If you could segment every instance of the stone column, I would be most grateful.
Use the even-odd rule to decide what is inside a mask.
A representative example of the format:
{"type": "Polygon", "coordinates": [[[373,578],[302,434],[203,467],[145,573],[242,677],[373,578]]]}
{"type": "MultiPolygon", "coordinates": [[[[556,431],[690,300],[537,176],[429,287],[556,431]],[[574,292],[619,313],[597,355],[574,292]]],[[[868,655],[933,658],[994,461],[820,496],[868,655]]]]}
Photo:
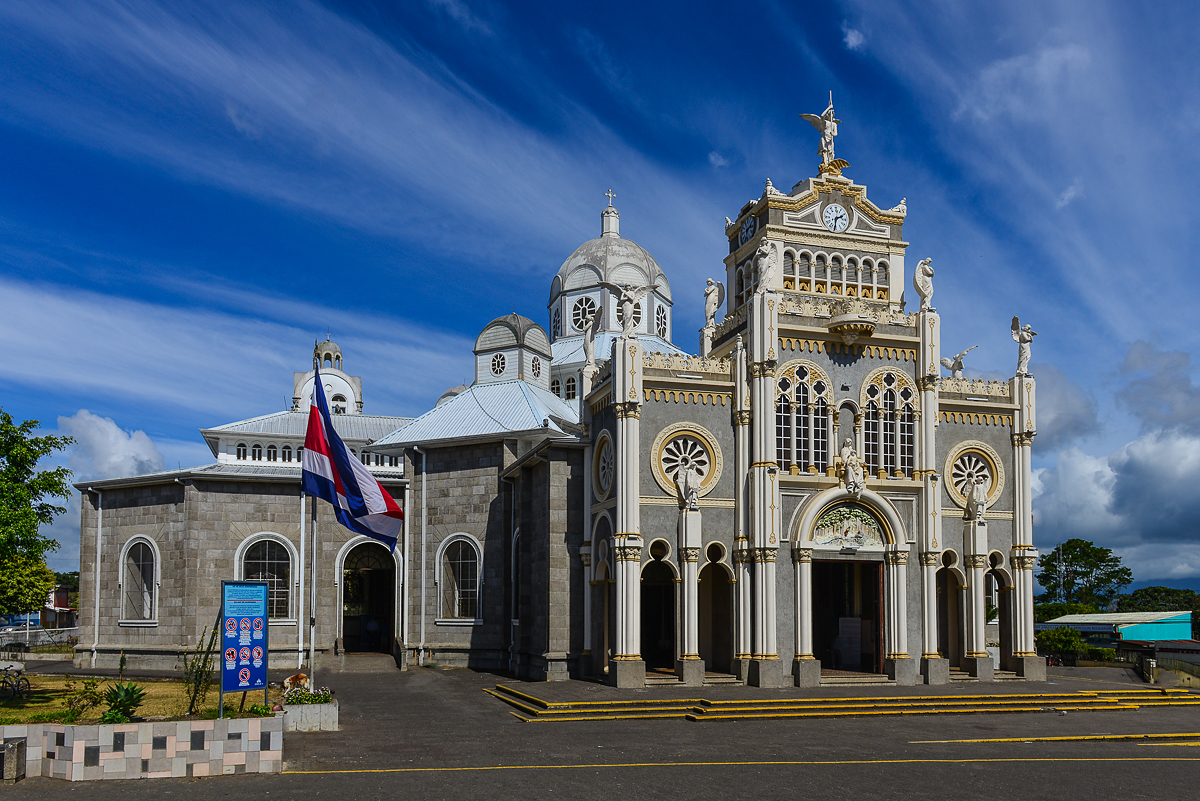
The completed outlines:
{"type": "Polygon", "coordinates": [[[795,685],[803,687],[820,686],[820,662],[814,659],[812,644],[813,629],[812,622],[812,549],[794,547],[792,553],[795,566],[795,615],[796,625],[795,654],[792,671],[795,685]]]}
{"type": "Polygon", "coordinates": [[[1019,408],[1014,421],[1013,456],[1015,479],[1014,541],[1010,559],[1014,581],[1013,618],[1013,662],[1019,674],[1030,680],[1045,681],[1045,661],[1037,656],[1034,635],[1033,600],[1033,572],[1038,554],[1032,543],[1032,477],[1031,450],[1036,431],[1036,383],[1032,375],[1014,377],[1010,382],[1010,394],[1019,408]]]}
{"type": "Polygon", "coordinates": [[[735,548],[733,554],[736,584],[734,673],[743,681],[747,680],[752,648],[751,635],[753,626],[751,563],[748,553],[749,515],[749,478],[751,425],[750,388],[744,343],[739,335],[734,352],[734,442],[735,548]]]}
{"type": "Polygon", "coordinates": [[[918,683],[919,665],[909,657],[907,639],[907,568],[909,552],[907,544],[889,545],[885,552],[885,602],[887,607],[886,624],[887,654],[885,660],[885,671],[899,685],[910,686],[918,683]]]}
{"type": "Polygon", "coordinates": [[[964,665],[970,675],[989,682],[994,678],[994,664],[986,649],[986,621],[985,576],[988,566],[987,551],[988,539],[986,522],[982,520],[964,520],[964,564],[967,577],[966,610],[966,643],[964,665]]]}
{"type": "Polygon", "coordinates": [[[938,613],[936,575],[941,559],[941,551],[922,551],[920,555],[923,608],[921,672],[929,686],[949,683],[949,660],[938,651],[938,613]]]}
{"type": "Polygon", "coordinates": [[[684,509],[679,514],[678,540],[680,548],[681,588],[680,598],[681,606],[679,618],[682,630],[680,658],[677,662],[677,674],[686,686],[703,686],[705,666],[698,653],[698,562],[701,540],[701,512],[684,509]]]}
{"type": "Polygon", "coordinates": [[[778,304],[776,292],[769,290],[755,293],[751,299],[747,325],[750,336],[749,365],[750,405],[758,413],[753,415],[751,423],[750,505],[750,523],[749,542],[755,553],[754,607],[755,611],[753,646],[748,681],[753,686],[782,687],[782,672],[776,648],[776,599],[774,593],[775,556],[781,534],[781,516],[775,436],[774,412],[776,391],[775,374],[778,333],[778,304]]]}
{"type": "Polygon", "coordinates": [[[640,568],[643,542],[640,531],[640,420],[643,362],[640,344],[636,337],[623,338],[613,342],[612,368],[616,422],[615,442],[617,455],[616,503],[617,532],[613,535],[618,565],[617,577],[616,649],[609,671],[609,681],[619,687],[642,687],[645,683],[645,664],[640,655],[640,568]]]}

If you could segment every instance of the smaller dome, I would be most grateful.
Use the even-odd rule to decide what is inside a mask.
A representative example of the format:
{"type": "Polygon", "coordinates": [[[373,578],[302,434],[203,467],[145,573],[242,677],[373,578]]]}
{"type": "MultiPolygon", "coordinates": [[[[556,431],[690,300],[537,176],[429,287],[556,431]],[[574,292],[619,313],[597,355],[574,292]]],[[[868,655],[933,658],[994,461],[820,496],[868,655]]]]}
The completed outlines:
{"type": "Polygon", "coordinates": [[[544,329],[532,320],[516,313],[512,313],[495,319],[486,326],[476,340],[474,351],[477,355],[482,352],[518,346],[527,348],[548,358],[551,354],[549,339],[544,329]]]}
{"type": "Polygon", "coordinates": [[[564,261],[553,280],[548,306],[552,305],[562,292],[590,288],[598,285],[600,281],[607,281],[618,285],[628,283],[636,285],[657,284],[659,292],[667,301],[671,301],[671,290],[665,274],[654,258],[638,244],[620,236],[617,210],[610,206],[602,211],[602,233],[600,237],[584,243],[564,261]]]}
{"type": "Polygon", "coordinates": [[[464,383],[447,390],[438,400],[435,405],[435,408],[445,402],[467,390],[469,388],[464,383]]]}
{"type": "Polygon", "coordinates": [[[340,347],[327,336],[327,340],[323,342],[315,341],[313,354],[314,364],[323,367],[341,370],[343,366],[343,359],[340,347]]]}

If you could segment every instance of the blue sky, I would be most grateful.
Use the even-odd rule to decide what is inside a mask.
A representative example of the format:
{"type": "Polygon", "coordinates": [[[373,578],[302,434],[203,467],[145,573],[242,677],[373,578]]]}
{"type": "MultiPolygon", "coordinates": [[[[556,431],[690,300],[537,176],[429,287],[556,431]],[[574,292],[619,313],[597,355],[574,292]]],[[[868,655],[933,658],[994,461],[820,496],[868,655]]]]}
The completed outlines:
{"type": "MultiPolygon", "coordinates": [[[[66,459],[83,478],[208,460],[196,429],[284,408],[314,337],[331,331],[365,386],[367,413],[417,414],[470,374],[470,342],[487,320],[513,309],[543,322],[550,277],[578,243],[597,235],[604,190],[614,189],[624,235],[647,247],[668,273],[676,300],[676,333],[700,327],[703,278],[720,276],[724,223],[770,179],[783,190],[816,172],[816,133],[796,114],[821,111],[831,89],[842,124],[836,150],[880,207],[907,197],[909,256],[933,258],[947,350],[972,346],[970,374],[1006,378],[1016,365],[1007,323],[1015,313],[1039,331],[1033,358],[1041,406],[1036,458],[1038,545],[1080,535],[1119,549],[1141,581],[1200,586],[1200,390],[1191,357],[1200,339],[1193,311],[1200,84],[1194,5],[1120,2],[697,3],[513,4],[452,0],[400,3],[64,3],[9,1],[0,6],[0,337],[0,406],[81,439],[66,459]]],[[[54,566],[71,565],[77,549],[77,505],[51,531],[65,544],[54,566]]]]}

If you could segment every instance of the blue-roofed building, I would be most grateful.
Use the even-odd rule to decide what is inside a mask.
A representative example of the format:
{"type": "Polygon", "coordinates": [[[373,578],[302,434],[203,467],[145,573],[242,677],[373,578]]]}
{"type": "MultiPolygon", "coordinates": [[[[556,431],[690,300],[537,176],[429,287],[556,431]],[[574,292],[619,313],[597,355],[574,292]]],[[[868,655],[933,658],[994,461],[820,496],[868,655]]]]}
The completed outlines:
{"type": "Polygon", "coordinates": [[[1090,644],[1105,647],[1115,647],[1122,641],[1144,641],[1189,640],[1192,633],[1192,619],[1190,610],[1178,611],[1074,614],[1061,616],[1050,621],[1036,624],[1034,629],[1038,631],[1067,627],[1077,629],[1090,644]]]}

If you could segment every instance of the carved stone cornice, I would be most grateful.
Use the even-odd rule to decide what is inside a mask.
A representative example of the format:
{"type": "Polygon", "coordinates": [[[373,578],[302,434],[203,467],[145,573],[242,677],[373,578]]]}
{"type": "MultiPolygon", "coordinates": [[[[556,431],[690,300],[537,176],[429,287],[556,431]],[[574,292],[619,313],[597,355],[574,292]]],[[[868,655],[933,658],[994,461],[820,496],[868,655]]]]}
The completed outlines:
{"type": "Polygon", "coordinates": [[[621,402],[613,404],[618,419],[627,418],[640,419],[640,404],[636,402],[621,402]]]}
{"type": "Polygon", "coordinates": [[[699,558],[700,550],[698,547],[686,547],[680,549],[680,557],[682,562],[697,562],[699,558]]]}
{"type": "Polygon", "coordinates": [[[937,551],[922,551],[919,556],[921,566],[939,566],[941,558],[941,553],[937,551]]]}
{"type": "Polygon", "coordinates": [[[813,549],[809,548],[794,548],[792,552],[793,561],[797,563],[812,563],[813,549]]]}
{"type": "Polygon", "coordinates": [[[617,546],[612,549],[616,556],[617,561],[640,561],[642,550],[641,546],[617,546]]]}
{"type": "Polygon", "coordinates": [[[909,560],[909,551],[905,549],[904,550],[886,551],[884,555],[886,564],[891,565],[907,565],[909,560]]]}

